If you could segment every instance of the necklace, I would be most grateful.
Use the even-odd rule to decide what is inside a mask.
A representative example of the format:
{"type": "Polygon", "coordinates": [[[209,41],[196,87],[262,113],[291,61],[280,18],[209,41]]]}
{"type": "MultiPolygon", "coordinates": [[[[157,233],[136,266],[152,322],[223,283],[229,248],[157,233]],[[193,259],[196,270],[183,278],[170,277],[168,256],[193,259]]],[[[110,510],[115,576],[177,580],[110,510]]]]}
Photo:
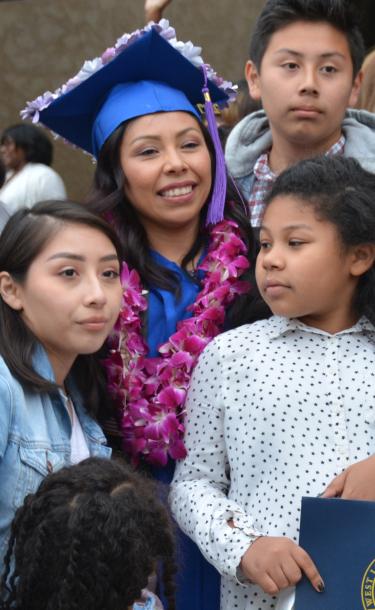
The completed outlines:
{"type": "Polygon", "coordinates": [[[238,279],[249,266],[246,247],[241,237],[238,225],[234,221],[223,220],[211,229],[208,253],[198,268],[205,272],[201,290],[195,301],[189,308],[193,316],[178,323],[177,329],[159,349],[159,357],[147,358],[148,348],[141,331],[142,327],[141,314],[148,308],[138,273],[123,263],[121,278],[123,289],[123,305],[118,319],[109,340],[109,354],[104,363],[107,372],[108,390],[119,409],[120,421],[124,450],[131,456],[134,463],[138,462],[141,456],[151,464],[166,465],[169,456],[174,459],[182,459],[187,455],[183,441],[184,431],[184,405],[192,371],[203,349],[222,329],[225,317],[225,310],[237,295],[247,293],[250,287],[249,283],[238,279]]]}

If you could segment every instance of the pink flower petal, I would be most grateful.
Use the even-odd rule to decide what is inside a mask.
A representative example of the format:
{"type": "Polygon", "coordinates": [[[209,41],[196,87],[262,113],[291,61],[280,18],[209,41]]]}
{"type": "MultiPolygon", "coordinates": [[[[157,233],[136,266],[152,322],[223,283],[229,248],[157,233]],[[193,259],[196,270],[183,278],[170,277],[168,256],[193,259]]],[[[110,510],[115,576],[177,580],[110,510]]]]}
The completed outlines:
{"type": "MultiPolygon", "coordinates": [[[[166,465],[169,456],[175,459],[182,459],[186,454],[183,438],[184,432],[184,405],[191,373],[199,355],[207,344],[221,331],[225,316],[225,309],[237,295],[250,291],[249,283],[238,279],[249,265],[246,255],[246,249],[236,222],[224,220],[211,229],[211,239],[208,253],[199,268],[205,272],[201,290],[194,304],[188,308],[192,313],[191,317],[179,322],[176,331],[159,349],[160,357],[148,358],[148,347],[142,336],[141,314],[147,307],[138,273],[124,263],[121,273],[121,280],[124,291],[122,309],[109,340],[110,354],[104,362],[108,377],[108,390],[122,409],[121,425],[123,432],[124,448],[131,456],[133,463],[138,463],[140,455],[153,464],[166,465]]],[[[107,55],[109,60],[113,50],[109,50],[107,55]]]]}

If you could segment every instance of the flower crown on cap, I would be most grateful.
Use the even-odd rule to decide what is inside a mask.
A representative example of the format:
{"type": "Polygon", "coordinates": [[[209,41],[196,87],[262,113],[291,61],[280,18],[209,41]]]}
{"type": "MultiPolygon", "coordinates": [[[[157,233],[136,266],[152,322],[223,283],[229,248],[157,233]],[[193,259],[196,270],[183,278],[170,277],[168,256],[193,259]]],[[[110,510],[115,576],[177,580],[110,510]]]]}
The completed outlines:
{"type": "Polygon", "coordinates": [[[114,46],[106,49],[102,55],[91,60],[86,60],[77,74],[71,78],[64,84],[53,92],[47,91],[32,101],[27,102],[26,106],[20,113],[22,119],[31,119],[34,123],[39,122],[39,113],[46,108],[56,99],[74,89],[80,84],[98,71],[121,53],[144,34],[153,29],[175,49],[195,66],[199,68],[204,64],[208,79],[225,92],[228,97],[228,101],[233,101],[236,96],[236,88],[230,81],[226,81],[218,75],[209,64],[205,64],[201,56],[202,47],[195,47],[191,41],[186,42],[178,41],[176,37],[175,29],[169,25],[169,20],[163,19],[158,23],[151,22],[141,29],[138,29],[129,34],[124,34],[119,38],[114,46]]]}

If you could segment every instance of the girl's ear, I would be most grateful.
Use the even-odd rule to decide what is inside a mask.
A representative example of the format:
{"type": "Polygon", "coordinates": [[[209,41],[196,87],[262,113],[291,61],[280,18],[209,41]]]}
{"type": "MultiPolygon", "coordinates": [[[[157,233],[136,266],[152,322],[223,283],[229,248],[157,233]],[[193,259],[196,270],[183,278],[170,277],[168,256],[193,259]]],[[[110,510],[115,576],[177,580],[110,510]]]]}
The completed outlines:
{"type": "Polygon", "coordinates": [[[0,294],[3,301],[9,305],[13,309],[18,311],[22,310],[23,306],[21,295],[20,285],[16,282],[14,280],[8,272],[2,271],[4,272],[0,272],[0,294]]]}
{"type": "Polygon", "coordinates": [[[375,244],[361,244],[353,247],[353,253],[350,271],[352,275],[358,277],[362,275],[368,271],[375,263],[375,244]]]}

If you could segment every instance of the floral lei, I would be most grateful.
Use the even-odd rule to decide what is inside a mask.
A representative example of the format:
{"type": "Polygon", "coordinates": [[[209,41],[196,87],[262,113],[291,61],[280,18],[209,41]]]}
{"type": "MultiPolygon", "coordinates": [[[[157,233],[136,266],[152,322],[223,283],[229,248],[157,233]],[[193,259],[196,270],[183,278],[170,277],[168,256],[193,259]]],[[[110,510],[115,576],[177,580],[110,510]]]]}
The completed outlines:
{"type": "Polygon", "coordinates": [[[225,316],[225,309],[237,295],[245,293],[250,289],[249,283],[238,279],[249,266],[246,247],[240,236],[239,226],[233,221],[223,220],[211,229],[208,253],[198,268],[205,272],[201,290],[195,301],[189,308],[193,316],[179,322],[176,331],[159,349],[160,357],[147,358],[148,348],[141,331],[142,322],[141,315],[147,308],[138,273],[124,263],[121,272],[121,280],[124,291],[122,309],[109,341],[110,353],[104,363],[107,373],[109,391],[119,408],[124,450],[131,455],[133,462],[137,463],[141,455],[151,464],[166,465],[169,456],[174,459],[183,459],[187,453],[183,442],[184,430],[184,405],[192,371],[204,347],[221,331],[225,316]]]}

